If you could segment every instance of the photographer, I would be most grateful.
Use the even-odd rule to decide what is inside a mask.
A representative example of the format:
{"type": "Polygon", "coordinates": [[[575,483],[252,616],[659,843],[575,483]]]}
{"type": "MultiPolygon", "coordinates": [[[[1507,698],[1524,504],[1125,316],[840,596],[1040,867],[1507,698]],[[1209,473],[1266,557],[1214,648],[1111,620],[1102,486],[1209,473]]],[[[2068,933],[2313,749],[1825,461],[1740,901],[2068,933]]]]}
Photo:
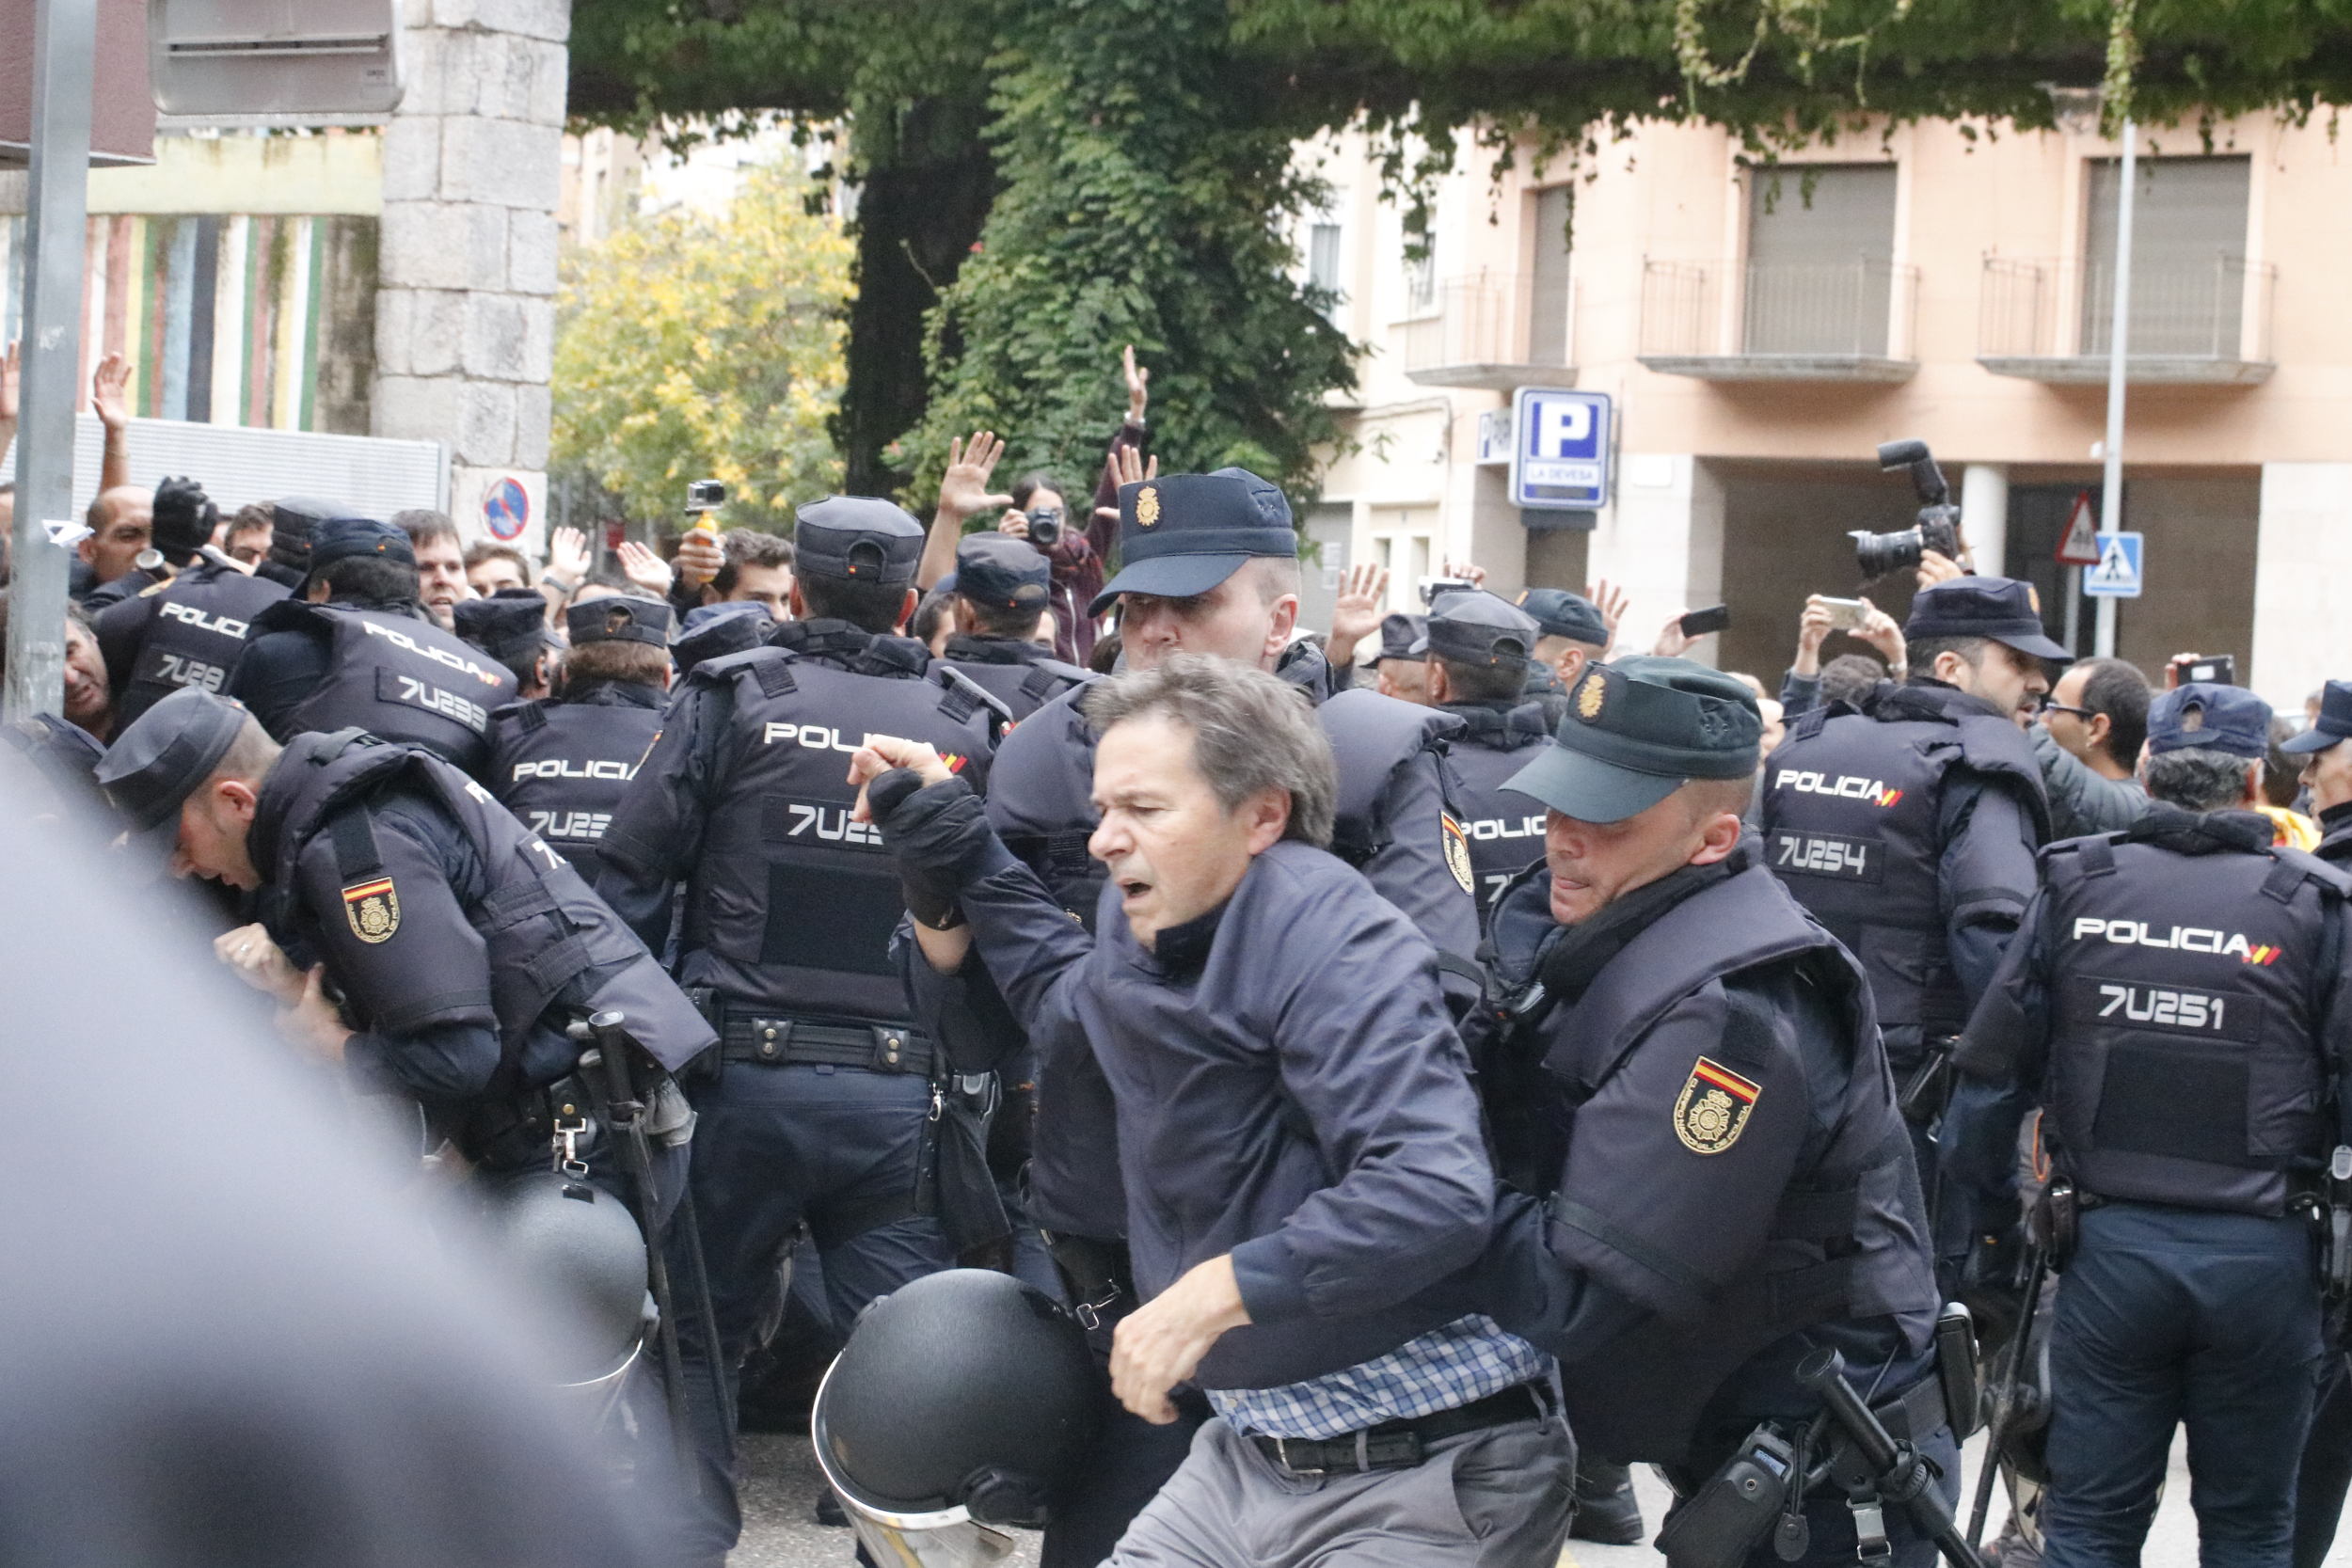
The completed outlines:
{"type": "MultiPolygon", "coordinates": [[[[1857,693],[1844,682],[1836,683],[1842,689],[1832,691],[1820,655],[1831,632],[1841,630],[1873,648],[1885,660],[1888,673],[1871,676],[1869,686],[1885,677],[1901,683],[1907,673],[1907,652],[1900,626],[1865,597],[1858,601],[1863,608],[1858,623],[1840,628],[1839,603],[1819,594],[1811,594],[1801,616],[1796,655],[1784,678],[1780,696],[1786,717],[1790,720],[1835,700],[1851,700],[1857,693]]],[[[1845,655],[1832,661],[1833,665],[1860,657],[1845,655]]]]}
{"type": "Polygon", "coordinates": [[[2049,797],[2054,840],[2125,830],[2148,812],[2150,800],[2135,776],[2145,737],[2152,691],[2138,668],[2122,659],[2100,657],[2075,662],[2058,681],[2038,722],[2028,732],[2049,797]]]}

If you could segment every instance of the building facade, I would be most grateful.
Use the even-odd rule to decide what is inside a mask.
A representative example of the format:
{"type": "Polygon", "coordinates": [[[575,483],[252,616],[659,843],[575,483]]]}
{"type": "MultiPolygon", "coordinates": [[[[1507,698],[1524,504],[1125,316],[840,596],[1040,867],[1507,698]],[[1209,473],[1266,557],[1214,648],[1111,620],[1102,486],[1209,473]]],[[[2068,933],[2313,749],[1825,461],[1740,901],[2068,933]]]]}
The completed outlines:
{"type": "MultiPolygon", "coordinates": [[[[2096,135],[1933,121],[1863,127],[1764,166],[1713,127],[1642,124],[1603,142],[1577,166],[1519,167],[1496,182],[1470,148],[1438,192],[1431,253],[1416,261],[1360,135],[1338,135],[1299,150],[1332,193],[1300,235],[1301,268],[1338,293],[1337,321],[1369,349],[1310,530],[1327,572],[1366,558],[1389,563],[1398,609],[1449,561],[1475,560],[1501,590],[1610,580],[1633,595],[1625,639],[1642,647],[1680,610],[1727,604],[1732,627],[1693,654],[1775,680],[1806,594],[1867,594],[1900,617],[1911,593],[1901,577],[1863,583],[1847,531],[1906,528],[1916,506],[1903,474],[1878,471],[1879,442],[1924,438],[1945,467],[1980,566],[2033,580],[2054,637],[2068,635],[2069,573],[2053,557],[2074,508],[2099,506],[2120,146],[2096,135]],[[1604,390],[1615,403],[1617,464],[1611,499],[1592,513],[1521,513],[1510,504],[1506,467],[1479,462],[1480,420],[1524,385],[1604,390]]],[[[2352,665],[2328,634],[2330,586],[2352,578],[2352,315],[2340,282],[2352,224],[2352,167],[2324,123],[2255,118],[2141,133],[2128,336],[2122,527],[2146,534],[2145,594],[2120,605],[2117,651],[2153,673],[2177,652],[2234,653],[2243,677],[2281,706],[2352,665]]],[[[2093,611],[2083,604],[2074,645],[2090,652],[2093,611]]]]}

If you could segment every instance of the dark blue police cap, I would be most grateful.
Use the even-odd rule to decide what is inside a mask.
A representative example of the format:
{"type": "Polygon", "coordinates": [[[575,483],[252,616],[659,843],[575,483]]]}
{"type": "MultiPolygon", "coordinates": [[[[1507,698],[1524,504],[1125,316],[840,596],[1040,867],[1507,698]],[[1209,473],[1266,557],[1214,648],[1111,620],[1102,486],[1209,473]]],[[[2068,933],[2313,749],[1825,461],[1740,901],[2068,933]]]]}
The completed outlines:
{"type": "Polygon", "coordinates": [[[1647,656],[1591,667],[1578,679],[1553,741],[1502,785],[1578,820],[1605,824],[1635,816],[1693,779],[1738,779],[1752,775],[1759,765],[1762,726],[1756,700],[1744,685],[1729,675],[1685,659],[1647,656]]]}
{"type": "Polygon", "coordinates": [[[1997,641],[2017,651],[2054,663],[2070,663],[2076,657],[2045,634],[2030,585],[2006,578],[1976,576],[1947,580],[1918,592],[1903,629],[1906,642],[1933,638],[1982,638],[1997,641]]]}
{"type": "Polygon", "coordinates": [[[210,776],[249,717],[243,705],[197,688],[183,687],[161,698],[115,739],[98,764],[93,776],[115,808],[129,819],[132,839],[140,849],[162,859],[176,847],[180,806],[210,776]]]}
{"type": "Polygon", "coordinates": [[[1042,612],[1049,599],[1051,566],[1048,558],[1029,543],[1008,534],[991,531],[970,535],[959,543],[955,572],[941,585],[977,603],[1002,610],[1028,609],[1042,612]]]}
{"type": "Polygon", "coordinates": [[[571,605],[564,615],[568,641],[575,645],[605,641],[632,641],[661,648],[668,645],[675,616],[670,605],[617,594],[571,605]]]}
{"type": "Polygon", "coordinates": [[[1296,558],[1297,544],[1290,507],[1279,487],[1244,468],[1226,467],[1208,474],[1164,475],[1119,488],[1120,570],[1089,604],[1089,615],[1100,615],[1119,594],[1132,592],[1165,597],[1186,597],[1209,592],[1253,558],[1296,558]]]}
{"type": "Polygon", "coordinates": [[[824,578],[887,584],[911,582],[923,548],[926,532],[914,517],[887,499],[855,496],[834,496],[796,508],[795,563],[797,572],[824,578]]]}
{"type": "Polygon", "coordinates": [[[2319,714],[2310,728],[2283,742],[2280,749],[2293,754],[2308,754],[2327,750],[2352,735],[2352,682],[2330,680],[2324,685],[2319,714]]]}
{"type": "Polygon", "coordinates": [[[671,647],[672,656],[681,680],[702,662],[764,645],[777,625],[764,604],[749,601],[731,601],[697,607],[687,613],[677,641],[671,647]]]}
{"type": "Polygon", "coordinates": [[[1375,657],[1375,661],[1420,657],[1426,623],[1426,616],[1392,611],[1384,617],[1381,626],[1381,641],[1375,657]]]}
{"type": "Polygon", "coordinates": [[[2194,748],[2254,759],[2266,758],[2272,710],[2267,703],[2245,688],[2206,683],[2192,683],[2158,694],[2151,704],[2147,723],[2147,743],[2151,755],[2194,748]]]}
{"type": "Polygon", "coordinates": [[[371,556],[412,566],[416,563],[412,546],[405,531],[384,522],[358,516],[332,516],[317,520],[311,531],[309,567],[313,573],[342,560],[371,556]]]}
{"type": "Polygon", "coordinates": [[[1541,635],[1561,637],[1597,647],[1607,647],[1612,640],[1609,628],[1596,604],[1581,595],[1558,588],[1534,588],[1522,593],[1518,607],[1536,622],[1541,635]]]}
{"type": "Polygon", "coordinates": [[[1438,599],[1429,613],[1422,644],[1423,652],[1470,664],[1524,667],[1540,634],[1536,620],[1492,593],[1477,590],[1450,592],[1438,599]]]}
{"type": "Polygon", "coordinates": [[[532,589],[503,589],[485,598],[458,602],[452,609],[453,629],[460,638],[503,664],[524,663],[550,641],[545,622],[548,599],[532,589]]]}

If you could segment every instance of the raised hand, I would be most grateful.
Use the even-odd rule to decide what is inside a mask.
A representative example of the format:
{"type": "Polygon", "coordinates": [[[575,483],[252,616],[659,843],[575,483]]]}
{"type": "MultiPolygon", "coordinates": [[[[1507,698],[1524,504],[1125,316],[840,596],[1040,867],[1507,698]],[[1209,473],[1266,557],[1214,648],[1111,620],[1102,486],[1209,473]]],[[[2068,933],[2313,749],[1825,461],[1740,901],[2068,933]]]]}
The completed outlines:
{"type": "Polygon", "coordinates": [[[943,475],[937,505],[938,512],[952,515],[960,521],[979,512],[1013,504],[1009,494],[992,493],[988,486],[991,476],[1005,450],[1004,443],[990,431],[976,432],[968,443],[951,437],[948,466],[943,475]]]}
{"type": "Polygon", "coordinates": [[[618,547],[616,554],[623,575],[631,583],[666,597],[674,579],[673,569],[654,550],[636,541],[624,541],[618,547]]]}
{"type": "Polygon", "coordinates": [[[104,427],[111,432],[121,432],[127,425],[129,417],[125,394],[130,369],[127,359],[119,352],[104,356],[94,371],[92,388],[92,407],[104,427]]]}
{"type": "Polygon", "coordinates": [[[1151,371],[1137,366],[1134,344],[1125,345],[1122,355],[1122,370],[1128,396],[1127,422],[1139,425],[1144,422],[1149,399],[1148,387],[1151,371]]]}

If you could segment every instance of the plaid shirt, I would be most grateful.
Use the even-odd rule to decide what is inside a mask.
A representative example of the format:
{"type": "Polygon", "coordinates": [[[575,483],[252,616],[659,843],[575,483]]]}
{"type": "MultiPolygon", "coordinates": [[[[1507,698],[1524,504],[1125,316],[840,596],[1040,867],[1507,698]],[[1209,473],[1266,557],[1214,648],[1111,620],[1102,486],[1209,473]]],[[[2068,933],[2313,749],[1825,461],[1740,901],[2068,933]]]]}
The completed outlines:
{"type": "Polygon", "coordinates": [[[1242,1433],[1301,1439],[1328,1439],[1393,1420],[1413,1419],[1461,1406],[1547,1374],[1550,1361],[1532,1344],[1506,1332],[1486,1316],[1475,1313],[1407,1341],[1390,1353],[1342,1370],[1295,1384],[1264,1389],[1208,1390],[1208,1396],[1217,1414],[1242,1433]]]}

